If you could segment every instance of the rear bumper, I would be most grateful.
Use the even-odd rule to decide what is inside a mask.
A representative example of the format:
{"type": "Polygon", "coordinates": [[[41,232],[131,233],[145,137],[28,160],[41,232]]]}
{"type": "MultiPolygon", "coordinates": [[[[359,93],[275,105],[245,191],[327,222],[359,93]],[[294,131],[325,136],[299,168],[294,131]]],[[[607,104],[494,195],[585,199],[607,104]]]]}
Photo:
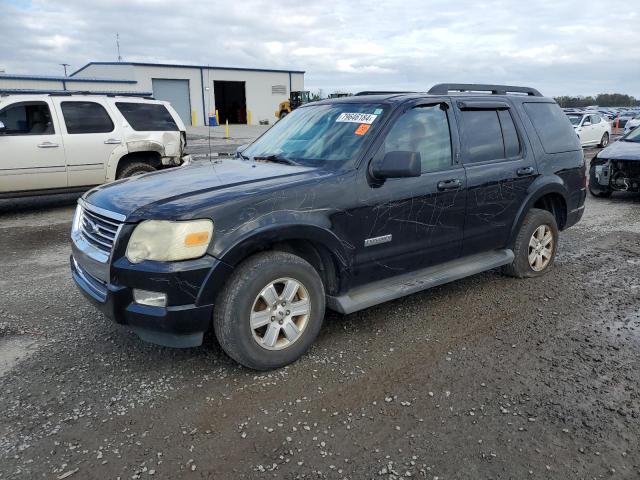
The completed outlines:
{"type": "Polygon", "coordinates": [[[574,210],[573,210],[568,214],[566,223],[564,229],[568,228],[574,225],[580,221],[584,213],[585,206],[583,204],[582,206],[574,210]]]}
{"type": "Polygon", "coordinates": [[[143,340],[160,345],[179,348],[193,347],[201,344],[205,332],[210,328],[213,308],[213,298],[211,289],[206,288],[207,281],[217,268],[224,271],[229,268],[213,257],[209,257],[189,262],[184,262],[179,270],[168,268],[164,271],[150,271],[149,266],[128,264],[118,266],[118,261],[113,267],[112,279],[117,279],[119,283],[105,283],[92,275],[82,266],[82,258],[76,260],[72,254],[70,259],[72,276],[79,289],[87,299],[109,318],[119,324],[126,325],[143,340]],[[162,307],[139,304],[134,301],[133,292],[135,288],[167,293],[168,306],[162,307]],[[199,298],[204,291],[209,302],[201,302],[199,298]],[[183,303],[190,298],[193,303],[183,303]]]}

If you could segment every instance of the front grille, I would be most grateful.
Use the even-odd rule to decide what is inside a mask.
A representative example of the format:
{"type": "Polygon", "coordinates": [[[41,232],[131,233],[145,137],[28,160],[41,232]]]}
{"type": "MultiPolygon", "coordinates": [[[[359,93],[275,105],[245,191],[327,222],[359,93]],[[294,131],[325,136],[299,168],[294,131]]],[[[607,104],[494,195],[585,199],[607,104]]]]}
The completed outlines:
{"type": "Polygon", "coordinates": [[[119,229],[122,223],[116,220],[94,212],[86,208],[82,208],[79,224],[79,229],[82,236],[94,247],[108,255],[110,255],[112,249],[119,229]]]}
{"type": "Polygon", "coordinates": [[[76,272],[79,277],[84,281],[86,286],[85,290],[89,293],[95,298],[99,301],[104,303],[106,301],[108,292],[107,287],[103,282],[98,279],[94,277],[82,268],[74,258],[73,263],[76,272]]]}

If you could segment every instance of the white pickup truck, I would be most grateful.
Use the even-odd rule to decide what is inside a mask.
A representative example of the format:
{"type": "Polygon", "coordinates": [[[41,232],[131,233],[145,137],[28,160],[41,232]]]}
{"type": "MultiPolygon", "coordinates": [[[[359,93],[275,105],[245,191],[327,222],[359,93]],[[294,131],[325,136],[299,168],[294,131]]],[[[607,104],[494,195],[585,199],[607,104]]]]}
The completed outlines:
{"type": "Polygon", "coordinates": [[[65,93],[37,93],[33,94],[0,94],[0,198],[80,190],[114,180],[181,164],[189,159],[184,154],[186,143],[185,125],[168,102],[136,97],[65,93]]]}

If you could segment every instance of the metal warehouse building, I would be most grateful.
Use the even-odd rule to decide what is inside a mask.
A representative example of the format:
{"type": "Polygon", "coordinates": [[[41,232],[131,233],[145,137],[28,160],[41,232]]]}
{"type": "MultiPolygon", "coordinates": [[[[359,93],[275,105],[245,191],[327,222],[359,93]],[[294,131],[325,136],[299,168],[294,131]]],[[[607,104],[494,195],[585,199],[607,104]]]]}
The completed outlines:
{"type": "Polygon", "coordinates": [[[217,109],[219,122],[256,124],[262,120],[275,121],[275,114],[279,103],[289,98],[290,91],[304,90],[304,71],[220,67],[196,65],[182,65],[127,62],[91,62],[67,77],[0,74],[0,91],[62,91],[66,90],[134,94],[144,96],[153,96],[158,99],[169,101],[187,125],[207,125],[209,116],[214,116],[217,109]]]}

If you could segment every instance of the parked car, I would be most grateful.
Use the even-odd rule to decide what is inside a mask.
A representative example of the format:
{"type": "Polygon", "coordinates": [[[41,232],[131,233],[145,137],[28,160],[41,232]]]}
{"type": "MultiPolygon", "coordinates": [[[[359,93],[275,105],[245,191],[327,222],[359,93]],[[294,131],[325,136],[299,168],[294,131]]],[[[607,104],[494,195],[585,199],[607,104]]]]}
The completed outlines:
{"type": "Polygon", "coordinates": [[[596,197],[610,197],[614,191],[640,192],[640,128],[637,128],[599,152],[591,161],[589,175],[589,192],[596,197]]]}
{"type": "Polygon", "coordinates": [[[624,134],[627,134],[633,130],[640,126],[640,114],[639,114],[634,117],[626,122],[624,130],[624,134]]]}
{"type": "Polygon", "coordinates": [[[636,113],[631,111],[621,111],[613,120],[614,127],[618,127],[622,128],[626,127],[627,122],[633,119],[636,115],[636,113]]]}
{"type": "Polygon", "coordinates": [[[598,114],[590,113],[582,113],[580,114],[571,114],[567,115],[579,139],[582,146],[590,146],[597,145],[605,148],[609,144],[611,132],[611,126],[608,121],[603,118],[598,114]]]}
{"type": "Polygon", "coordinates": [[[185,161],[186,131],[183,123],[169,103],[155,100],[133,97],[78,94],[8,94],[0,95],[0,196],[5,197],[80,190],[107,182],[180,164],[185,161]]]}
{"type": "Polygon", "coordinates": [[[71,273],[81,292],[109,317],[128,326],[145,341],[176,347],[200,346],[205,332],[212,328],[223,350],[238,362],[254,369],[278,368],[297,359],[308,349],[320,331],[326,307],[345,314],[500,266],[515,277],[535,277],[545,274],[553,265],[559,234],[582,218],[586,190],[584,155],[571,125],[557,104],[533,89],[521,87],[440,84],[427,93],[369,94],[316,102],[297,108],[242,151],[239,158],[188,166],[172,173],[156,172],[95,188],[81,198],[73,221],[71,273]]]}

